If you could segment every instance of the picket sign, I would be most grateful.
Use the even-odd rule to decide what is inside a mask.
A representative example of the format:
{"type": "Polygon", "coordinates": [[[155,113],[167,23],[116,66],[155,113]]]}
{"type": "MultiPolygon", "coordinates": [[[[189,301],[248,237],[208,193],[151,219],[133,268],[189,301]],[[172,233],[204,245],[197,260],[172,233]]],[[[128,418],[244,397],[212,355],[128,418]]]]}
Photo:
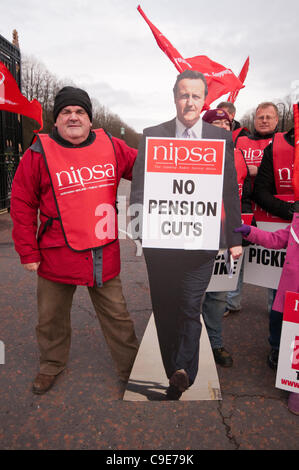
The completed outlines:
{"type": "Polygon", "coordinates": [[[239,275],[242,263],[243,258],[243,254],[238,260],[232,260],[224,251],[219,251],[214,263],[213,273],[207,288],[207,292],[232,291],[236,290],[238,282],[239,275]]]}
{"type": "MultiPolygon", "coordinates": [[[[286,249],[278,250],[274,250],[257,245],[251,245],[246,248],[244,258],[244,282],[255,285],[268,288],[277,289],[281,275],[286,253],[286,249]]],[[[254,215],[258,228],[266,231],[273,232],[277,230],[282,229],[288,226],[290,222],[286,222],[286,221],[266,212],[258,206],[255,206],[254,211],[254,215]]],[[[277,198],[289,201],[289,197],[285,195],[276,195],[277,198]]]]}
{"type": "Polygon", "coordinates": [[[225,140],[162,138],[146,137],[146,156],[144,190],[143,232],[143,247],[194,250],[219,250],[219,244],[221,221],[223,175],[225,152],[225,140]]]}
{"type": "Polygon", "coordinates": [[[299,393],[299,293],[291,292],[286,292],[285,299],[280,345],[276,382],[275,387],[293,392],[299,393]]]}

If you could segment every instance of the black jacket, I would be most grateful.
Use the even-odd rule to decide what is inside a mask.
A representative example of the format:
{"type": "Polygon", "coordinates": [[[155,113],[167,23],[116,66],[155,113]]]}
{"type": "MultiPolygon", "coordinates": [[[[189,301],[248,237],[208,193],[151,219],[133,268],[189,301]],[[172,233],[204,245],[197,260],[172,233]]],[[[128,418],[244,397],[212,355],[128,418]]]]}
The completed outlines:
{"type": "MultiPolygon", "coordinates": [[[[273,145],[272,143],[266,147],[264,151],[264,155],[255,180],[252,197],[255,202],[262,208],[268,212],[289,222],[292,219],[294,210],[294,204],[277,199],[274,195],[277,195],[273,165],[273,145]]],[[[284,137],[288,143],[294,146],[294,129],[291,129],[289,132],[285,133],[284,137]]]]}

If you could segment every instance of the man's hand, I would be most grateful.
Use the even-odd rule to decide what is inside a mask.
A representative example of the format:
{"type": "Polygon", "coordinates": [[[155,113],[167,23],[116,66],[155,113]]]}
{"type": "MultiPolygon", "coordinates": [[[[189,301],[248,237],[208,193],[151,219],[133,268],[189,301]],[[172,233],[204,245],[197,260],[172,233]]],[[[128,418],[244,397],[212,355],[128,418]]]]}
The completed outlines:
{"type": "Polygon", "coordinates": [[[241,245],[239,246],[232,247],[228,250],[230,250],[230,254],[231,254],[234,260],[239,258],[242,254],[242,247],[241,245]]]}
{"type": "Polygon", "coordinates": [[[258,167],[254,165],[248,165],[249,172],[250,176],[256,176],[258,171],[258,167]]]}
{"type": "Polygon", "coordinates": [[[33,263],[28,263],[23,265],[25,269],[26,270],[27,270],[31,272],[33,272],[37,271],[40,264],[40,262],[35,262],[33,263]]]}

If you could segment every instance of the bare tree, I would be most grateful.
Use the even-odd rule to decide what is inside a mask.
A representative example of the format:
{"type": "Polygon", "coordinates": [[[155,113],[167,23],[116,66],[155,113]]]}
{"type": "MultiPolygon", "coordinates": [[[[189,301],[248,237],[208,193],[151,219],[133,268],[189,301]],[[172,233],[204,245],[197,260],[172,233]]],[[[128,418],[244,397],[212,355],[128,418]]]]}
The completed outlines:
{"type": "MultiPolygon", "coordinates": [[[[76,86],[70,79],[62,81],[52,74],[47,69],[43,64],[33,57],[29,56],[23,56],[22,61],[22,91],[28,100],[37,99],[40,103],[43,109],[43,120],[44,124],[43,131],[49,133],[54,124],[52,113],[55,97],[57,93],[62,87],[67,85],[76,86]]],[[[128,145],[137,148],[139,140],[138,134],[121,120],[119,116],[110,112],[107,108],[100,104],[96,99],[92,97],[93,111],[93,127],[98,128],[100,127],[111,133],[115,137],[121,137],[121,128],[125,128],[125,139],[128,145]]],[[[24,137],[24,148],[26,149],[30,143],[33,135],[33,131],[36,127],[32,121],[26,117],[23,119],[24,137]]]]}

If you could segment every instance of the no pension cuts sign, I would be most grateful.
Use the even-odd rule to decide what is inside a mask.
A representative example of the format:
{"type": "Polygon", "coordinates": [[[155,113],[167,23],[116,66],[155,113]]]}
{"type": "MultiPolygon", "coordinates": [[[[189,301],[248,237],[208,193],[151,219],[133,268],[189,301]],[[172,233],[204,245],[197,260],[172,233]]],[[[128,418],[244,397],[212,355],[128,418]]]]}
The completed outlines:
{"type": "Polygon", "coordinates": [[[146,137],[146,156],[144,190],[143,232],[143,247],[200,250],[218,250],[220,233],[222,200],[223,174],[225,151],[225,140],[162,138],[146,137]]]}

